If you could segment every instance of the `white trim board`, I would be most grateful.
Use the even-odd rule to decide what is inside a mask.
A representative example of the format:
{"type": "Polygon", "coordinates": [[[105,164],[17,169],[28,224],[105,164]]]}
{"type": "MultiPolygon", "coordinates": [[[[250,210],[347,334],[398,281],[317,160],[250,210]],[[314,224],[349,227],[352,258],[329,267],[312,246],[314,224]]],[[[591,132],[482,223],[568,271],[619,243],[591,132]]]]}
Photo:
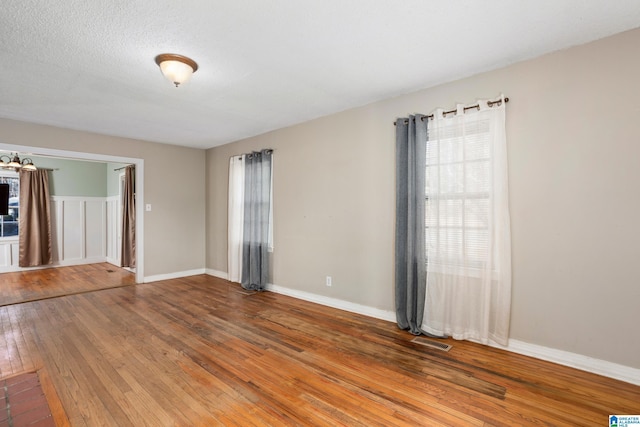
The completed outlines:
{"type": "Polygon", "coordinates": [[[144,277],[143,283],[149,283],[164,280],[174,279],[192,276],[196,275],[205,274],[205,268],[201,269],[197,269],[179,272],[163,274],[156,275],[144,277]]]}
{"type": "MultiPolygon", "coordinates": [[[[266,290],[272,292],[315,303],[343,310],[360,314],[379,319],[395,322],[395,312],[386,311],[338,299],[318,295],[306,292],[283,287],[272,284],[267,284],[266,290]]],[[[207,269],[206,274],[222,279],[228,280],[228,273],[211,269],[207,269]]]]}
{"type": "MultiPolygon", "coordinates": [[[[74,259],[63,261],[55,261],[51,264],[44,265],[40,266],[26,267],[20,267],[16,268],[10,267],[0,267],[0,273],[10,273],[31,271],[48,269],[53,268],[59,268],[80,265],[85,265],[103,263],[109,263],[108,259],[101,257],[92,257],[94,258],[74,259]]],[[[110,263],[112,264],[120,268],[117,264],[110,263]]]]}
{"type": "Polygon", "coordinates": [[[330,297],[323,296],[279,286],[272,284],[268,284],[266,290],[273,292],[316,303],[322,305],[364,315],[375,318],[392,322],[396,321],[395,312],[383,310],[330,297]]]}
{"type": "MultiPolygon", "coordinates": [[[[507,347],[492,343],[491,346],[515,353],[524,355],[570,367],[637,385],[640,385],[640,369],[630,367],[582,355],[510,339],[507,347]]],[[[268,283],[266,290],[303,300],[395,323],[396,321],[395,312],[375,308],[337,299],[288,288],[268,283]]],[[[206,274],[226,280],[229,275],[225,272],[210,269],[206,269],[206,274]]]]}
{"type": "MultiPolygon", "coordinates": [[[[618,364],[582,355],[510,339],[508,347],[493,344],[491,345],[497,348],[574,368],[634,384],[640,385],[640,369],[633,368],[618,364]]],[[[282,287],[277,285],[269,284],[267,290],[273,292],[316,303],[396,323],[395,312],[378,309],[337,299],[282,287]]]]}
{"type": "Polygon", "coordinates": [[[640,369],[630,367],[611,362],[561,350],[551,348],[528,343],[518,340],[510,339],[507,347],[492,343],[491,346],[524,355],[570,367],[611,378],[637,385],[640,385],[640,369]]]}
{"type": "Polygon", "coordinates": [[[205,273],[208,275],[216,277],[221,279],[228,280],[228,274],[229,273],[211,269],[206,269],[205,273]]]}

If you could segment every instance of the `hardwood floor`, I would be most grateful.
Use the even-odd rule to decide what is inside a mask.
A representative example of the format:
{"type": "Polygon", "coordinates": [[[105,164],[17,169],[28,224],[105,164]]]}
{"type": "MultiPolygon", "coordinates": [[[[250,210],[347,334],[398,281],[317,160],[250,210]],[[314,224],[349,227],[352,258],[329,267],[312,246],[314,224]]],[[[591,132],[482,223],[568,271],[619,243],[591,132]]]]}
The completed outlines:
{"type": "Polygon", "coordinates": [[[219,425],[258,426],[269,425],[422,426],[607,425],[609,414],[640,414],[640,387],[550,363],[467,342],[447,341],[454,346],[448,353],[411,343],[412,336],[390,323],[266,292],[246,295],[238,285],[203,275],[84,293],[0,308],[0,378],[35,369],[46,373],[43,388],[56,393],[59,409],[54,415],[61,425],[84,426],[206,426],[219,425]]]}
{"type": "Polygon", "coordinates": [[[17,272],[4,273],[0,274],[0,306],[26,302],[86,292],[135,284],[135,275],[125,270],[106,263],[93,264],[17,272]]]}

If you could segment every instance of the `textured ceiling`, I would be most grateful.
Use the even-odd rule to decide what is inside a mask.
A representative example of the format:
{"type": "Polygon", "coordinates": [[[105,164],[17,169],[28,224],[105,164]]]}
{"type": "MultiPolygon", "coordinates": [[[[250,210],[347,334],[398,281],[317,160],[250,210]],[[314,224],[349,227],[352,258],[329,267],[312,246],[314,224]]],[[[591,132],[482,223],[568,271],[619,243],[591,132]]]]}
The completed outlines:
{"type": "Polygon", "coordinates": [[[406,93],[638,27],[640,23],[640,1],[636,0],[406,0],[400,1],[378,0],[183,0],[179,2],[163,0],[4,0],[0,17],[0,117],[165,143],[208,148],[372,102],[406,93]],[[200,68],[187,86],[176,88],[161,76],[153,57],[164,52],[179,53],[196,59],[200,68]]]}

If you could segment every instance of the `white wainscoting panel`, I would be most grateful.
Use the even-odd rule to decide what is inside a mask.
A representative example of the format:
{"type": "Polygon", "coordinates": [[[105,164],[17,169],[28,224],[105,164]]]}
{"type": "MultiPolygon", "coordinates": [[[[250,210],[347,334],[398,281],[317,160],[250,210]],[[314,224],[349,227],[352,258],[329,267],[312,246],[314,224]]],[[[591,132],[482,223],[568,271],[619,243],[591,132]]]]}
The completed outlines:
{"type": "Polygon", "coordinates": [[[120,265],[120,258],[121,254],[120,247],[120,205],[119,196],[107,197],[105,210],[106,216],[106,229],[105,250],[107,261],[116,265],[120,265]]]}
{"type": "Polygon", "coordinates": [[[58,253],[60,258],[53,261],[67,261],[76,259],[79,260],[84,258],[84,224],[85,220],[84,209],[84,200],[74,198],[72,199],[54,199],[54,206],[57,207],[60,214],[58,226],[62,240],[62,244],[58,253]]]}
{"type": "Polygon", "coordinates": [[[84,210],[84,229],[85,233],[84,238],[85,244],[84,257],[89,259],[96,258],[105,258],[106,254],[105,247],[105,243],[107,230],[106,223],[106,201],[103,199],[97,200],[94,199],[85,201],[84,210]]]}
{"type": "Polygon", "coordinates": [[[0,247],[0,267],[4,268],[8,267],[12,265],[11,252],[11,244],[3,242],[3,243],[0,247]]]}
{"type": "Polygon", "coordinates": [[[17,239],[7,239],[0,242],[0,271],[10,271],[18,267],[18,248],[19,248],[17,239]]]}
{"type": "MultiPolygon", "coordinates": [[[[51,202],[52,245],[53,265],[74,265],[101,262],[110,262],[119,266],[118,232],[119,214],[118,197],[77,197],[53,196],[51,202]]],[[[19,251],[18,238],[14,239],[0,240],[0,272],[19,271],[18,260],[19,251]]]]}

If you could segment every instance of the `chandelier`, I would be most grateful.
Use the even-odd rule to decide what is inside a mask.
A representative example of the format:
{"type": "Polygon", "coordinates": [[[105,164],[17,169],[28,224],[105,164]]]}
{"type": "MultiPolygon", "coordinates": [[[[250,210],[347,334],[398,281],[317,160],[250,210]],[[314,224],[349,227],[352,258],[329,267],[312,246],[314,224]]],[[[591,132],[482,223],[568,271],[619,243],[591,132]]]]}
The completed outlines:
{"type": "Polygon", "coordinates": [[[12,156],[4,155],[0,155],[0,168],[5,169],[12,169],[18,171],[21,169],[32,171],[37,169],[33,162],[31,158],[25,158],[21,160],[17,154],[12,154],[12,156]]]}

